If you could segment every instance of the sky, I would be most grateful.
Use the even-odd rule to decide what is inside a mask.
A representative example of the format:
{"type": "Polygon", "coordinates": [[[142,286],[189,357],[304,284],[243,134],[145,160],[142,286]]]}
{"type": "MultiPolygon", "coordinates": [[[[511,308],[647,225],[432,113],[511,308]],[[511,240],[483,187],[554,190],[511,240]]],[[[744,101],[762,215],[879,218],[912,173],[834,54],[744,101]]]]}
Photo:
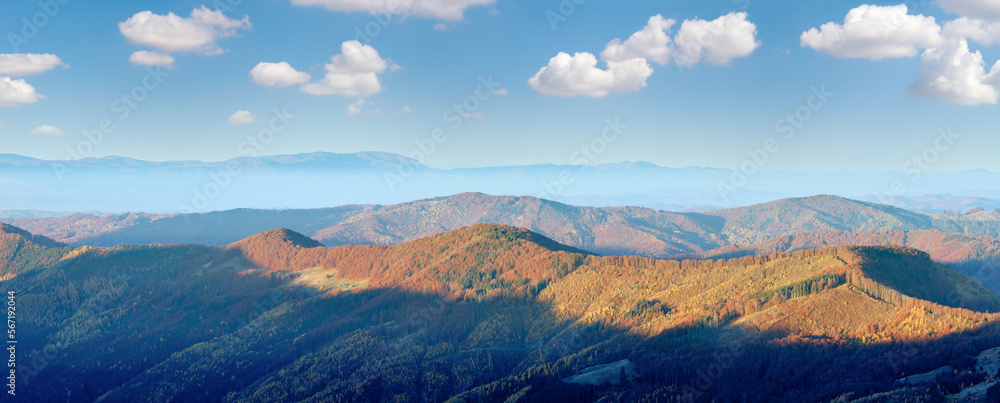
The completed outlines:
{"type": "Polygon", "coordinates": [[[949,0],[863,3],[754,0],[697,1],[325,0],[114,1],[42,0],[3,3],[0,22],[0,152],[53,160],[115,155],[153,161],[182,160],[220,161],[240,156],[328,152],[382,151],[411,156],[434,168],[648,161],[665,167],[736,167],[749,158],[765,159],[763,170],[838,171],[894,171],[913,159],[933,154],[928,171],[1000,170],[997,102],[1000,90],[1000,5],[994,0],[949,0]]]}

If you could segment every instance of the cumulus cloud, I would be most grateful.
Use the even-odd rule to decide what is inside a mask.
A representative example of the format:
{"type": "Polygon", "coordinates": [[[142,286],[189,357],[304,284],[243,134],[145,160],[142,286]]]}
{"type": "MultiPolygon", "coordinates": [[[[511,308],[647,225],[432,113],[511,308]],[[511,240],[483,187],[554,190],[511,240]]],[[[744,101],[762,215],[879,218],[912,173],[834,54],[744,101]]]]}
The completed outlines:
{"type": "Polygon", "coordinates": [[[1000,21],[1000,1],[994,0],[937,0],[937,4],[941,7],[946,10],[963,16],[988,20],[993,21],[1000,21]]]}
{"type": "Polygon", "coordinates": [[[286,87],[297,84],[299,85],[307,83],[312,78],[309,74],[304,72],[300,72],[291,67],[287,62],[274,63],[260,62],[250,72],[251,81],[259,85],[266,86],[286,87]]]}
{"type": "Polygon", "coordinates": [[[988,75],[985,71],[985,65],[980,51],[970,52],[967,40],[955,40],[936,48],[927,49],[921,56],[920,77],[908,89],[912,96],[925,97],[965,105],[995,104],[1000,96],[997,88],[1000,83],[1000,62],[996,63],[988,75]]]}
{"type": "MultiPolygon", "coordinates": [[[[235,36],[237,32],[251,27],[248,16],[240,20],[230,19],[219,10],[212,11],[204,6],[194,9],[189,17],[185,18],[172,13],[160,15],[147,10],[137,13],[125,21],[118,24],[120,33],[131,43],[152,48],[162,55],[168,55],[174,52],[189,52],[208,56],[220,54],[225,51],[215,43],[220,39],[235,36]]],[[[132,57],[141,61],[151,61],[150,55],[140,56],[133,54],[132,57]]]]}
{"type": "Polygon", "coordinates": [[[602,97],[614,92],[623,92],[636,91],[646,86],[646,79],[654,72],[645,59],[638,58],[617,62],[607,62],[607,69],[597,68],[597,59],[593,54],[584,52],[571,56],[563,51],[549,60],[549,64],[540,70],[528,81],[532,88],[541,95],[565,97],[581,96],[602,97]]]}
{"type": "Polygon", "coordinates": [[[45,99],[43,95],[37,93],[36,89],[24,80],[11,78],[38,74],[48,71],[60,66],[66,66],[59,57],[52,54],[31,54],[16,53],[12,54],[0,54],[0,108],[8,108],[28,104],[35,103],[40,99],[45,99]]]}
{"type": "Polygon", "coordinates": [[[644,28],[630,36],[627,40],[615,39],[609,42],[601,53],[601,60],[606,63],[606,68],[599,67],[597,58],[592,53],[582,52],[572,55],[561,52],[529,80],[529,84],[541,95],[569,97],[576,96],[602,97],[615,92],[636,91],[646,86],[646,80],[653,72],[649,60],[664,66],[672,61],[680,66],[691,67],[703,61],[717,65],[725,65],[735,58],[749,56],[762,44],[756,39],[756,25],[749,21],[745,12],[733,12],[710,21],[696,19],[684,21],[673,40],[668,34],[676,21],[657,15],[651,17],[644,28]]]}
{"type": "Polygon", "coordinates": [[[253,114],[248,111],[244,110],[238,110],[229,117],[228,120],[229,124],[233,126],[239,126],[251,124],[255,123],[257,119],[253,114]]]}
{"type": "Polygon", "coordinates": [[[36,89],[22,79],[13,79],[9,77],[0,77],[0,108],[8,108],[37,102],[40,99],[44,99],[44,97],[36,92],[36,89]]]}
{"type": "Polygon", "coordinates": [[[945,35],[950,38],[961,38],[970,39],[981,44],[989,46],[1000,43],[1000,22],[995,22],[991,23],[984,21],[962,17],[945,24],[943,31],[945,35]]]}
{"type": "Polygon", "coordinates": [[[301,87],[302,92],[315,95],[339,95],[347,97],[364,97],[378,93],[384,90],[377,75],[390,68],[391,63],[381,57],[375,49],[368,45],[364,45],[357,41],[347,41],[342,44],[341,53],[332,57],[331,62],[324,67],[327,73],[323,79],[306,84],[301,87]]]}
{"type": "Polygon", "coordinates": [[[942,43],[941,28],[932,17],[907,14],[907,6],[902,4],[894,6],[884,6],[862,5],[849,11],[842,25],[832,22],[825,23],[818,29],[812,28],[800,35],[800,45],[840,58],[865,58],[875,60],[886,58],[907,57],[916,56],[921,48],[930,48],[942,43]]]}
{"type": "Polygon", "coordinates": [[[0,76],[14,77],[18,77],[39,74],[53,69],[60,66],[66,66],[60,58],[53,54],[33,54],[16,53],[12,54],[0,54],[0,76]]]}
{"type": "Polygon", "coordinates": [[[622,61],[637,58],[649,59],[662,65],[669,63],[672,51],[672,41],[668,33],[676,21],[669,19],[665,19],[659,14],[650,18],[646,26],[641,30],[633,34],[625,41],[617,38],[608,43],[601,55],[602,60],[609,61],[622,61]]]}
{"type": "Polygon", "coordinates": [[[802,47],[811,47],[820,52],[839,57],[878,59],[894,57],[909,57],[920,53],[920,77],[906,88],[910,95],[964,105],[996,104],[1000,98],[1000,62],[995,63],[989,71],[980,51],[970,51],[969,40],[985,45],[1000,44],[1000,22],[994,22],[1000,14],[1000,0],[940,0],[936,2],[945,9],[965,16],[947,22],[941,27],[933,17],[907,14],[907,5],[887,6],[862,5],[849,11],[843,25],[828,23],[804,32],[800,38],[802,47]]]}
{"type": "Polygon", "coordinates": [[[404,16],[413,16],[437,19],[447,21],[457,21],[464,20],[464,11],[470,7],[492,5],[496,0],[291,0],[292,5],[303,6],[321,6],[331,11],[340,12],[356,12],[388,14],[404,16]]]}
{"type": "Polygon", "coordinates": [[[55,127],[48,125],[41,125],[31,130],[31,134],[38,135],[42,135],[61,136],[66,134],[65,132],[55,127]]]}
{"type": "Polygon", "coordinates": [[[132,54],[129,59],[132,64],[144,66],[159,66],[171,68],[175,62],[175,60],[171,55],[156,52],[146,51],[137,51],[132,54]]]}
{"type": "Polygon", "coordinates": [[[732,59],[749,56],[762,44],[756,39],[756,25],[748,20],[748,14],[744,12],[733,12],[711,21],[701,20],[686,20],[682,23],[674,40],[676,47],[674,54],[675,63],[680,66],[688,67],[698,64],[701,60],[714,65],[725,65],[730,63],[732,59]]]}

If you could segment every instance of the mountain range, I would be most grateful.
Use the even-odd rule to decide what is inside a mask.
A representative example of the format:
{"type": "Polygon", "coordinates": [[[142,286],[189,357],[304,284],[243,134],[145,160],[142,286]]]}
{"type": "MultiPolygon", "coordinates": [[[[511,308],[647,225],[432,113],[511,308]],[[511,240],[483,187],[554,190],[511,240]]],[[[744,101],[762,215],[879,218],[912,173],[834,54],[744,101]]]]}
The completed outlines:
{"type": "Polygon", "coordinates": [[[391,204],[470,191],[492,194],[529,195],[576,205],[611,206],[632,205],[672,211],[703,211],[761,203],[784,198],[830,193],[927,212],[964,211],[977,207],[991,210],[1000,206],[1000,173],[980,170],[950,173],[932,172],[819,172],[751,171],[698,167],[671,168],[640,161],[589,165],[564,165],[546,164],[498,167],[441,169],[429,167],[412,158],[378,151],[347,154],[323,153],[235,158],[219,162],[181,161],[152,162],[120,157],[89,158],[67,161],[51,161],[0,153],[0,208],[13,210],[126,212],[197,213],[244,208],[281,208],[304,209],[363,203],[391,204]]]}
{"type": "Polygon", "coordinates": [[[324,246],[294,231],[276,228],[218,248],[194,245],[159,246],[69,247],[10,226],[0,228],[0,255],[8,287],[18,290],[20,355],[23,399],[119,402],[186,400],[261,401],[375,400],[382,401],[537,401],[554,399],[659,400],[827,400],[846,397],[941,398],[974,385],[985,392],[992,384],[973,358],[1000,342],[1000,327],[1000,298],[962,274],[933,263],[926,253],[899,247],[834,247],[712,261],[659,260],[639,257],[599,257],[523,229],[495,224],[478,224],[391,246],[324,246]],[[955,371],[910,385],[896,380],[948,365],[955,371]]]}
{"type": "Polygon", "coordinates": [[[391,205],[347,205],[333,208],[274,210],[238,209],[218,212],[170,215],[142,213],[110,214],[101,216],[79,213],[56,217],[31,217],[5,218],[0,220],[61,241],[77,245],[112,246],[123,243],[193,243],[223,245],[273,228],[286,227],[307,235],[329,246],[356,244],[390,245],[477,223],[489,222],[529,228],[564,243],[600,254],[635,254],[654,257],[666,257],[681,253],[700,252],[727,245],[757,243],[776,237],[823,229],[844,231],[887,230],[913,231],[935,229],[978,236],[1000,237],[1000,210],[982,210],[966,214],[951,213],[922,214],[890,206],[827,195],[779,200],[761,204],[701,213],[678,213],[639,207],[581,207],[533,197],[493,196],[480,193],[464,193],[391,205]]]}
{"type": "Polygon", "coordinates": [[[199,214],[162,215],[139,213],[98,216],[82,213],[55,218],[13,218],[0,220],[70,245],[111,246],[122,244],[198,244],[222,246],[273,228],[288,228],[329,246],[352,245],[393,245],[478,223],[495,223],[527,228],[566,245],[602,255],[635,255],[659,258],[729,256],[790,251],[833,245],[864,245],[891,244],[911,246],[929,253],[937,262],[947,264],[977,279],[995,292],[1000,292],[1000,253],[995,238],[1000,237],[1000,212],[994,210],[969,213],[923,214],[889,206],[826,195],[782,200],[756,205],[701,213],[675,213],[639,207],[580,207],[532,197],[493,196],[475,192],[386,206],[374,205],[351,205],[333,208],[302,210],[257,210],[245,209],[199,214]]]}

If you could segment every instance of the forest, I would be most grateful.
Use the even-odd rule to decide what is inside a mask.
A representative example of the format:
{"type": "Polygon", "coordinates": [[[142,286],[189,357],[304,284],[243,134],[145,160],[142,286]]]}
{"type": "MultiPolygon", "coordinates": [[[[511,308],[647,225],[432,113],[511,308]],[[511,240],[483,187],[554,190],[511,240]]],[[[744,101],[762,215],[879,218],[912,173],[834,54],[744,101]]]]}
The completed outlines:
{"type": "Polygon", "coordinates": [[[24,401],[449,401],[938,401],[973,385],[989,385],[997,375],[982,372],[976,358],[981,352],[1000,345],[1000,299],[965,275],[934,263],[924,251],[892,246],[840,246],[713,260],[667,260],[630,256],[600,256],[562,245],[534,232],[510,226],[479,224],[393,246],[323,246],[302,234],[283,229],[268,231],[227,246],[172,245],[71,248],[6,226],[2,231],[5,286],[18,290],[23,311],[24,401]],[[921,384],[904,384],[897,380],[948,365],[952,370],[921,384]]]}

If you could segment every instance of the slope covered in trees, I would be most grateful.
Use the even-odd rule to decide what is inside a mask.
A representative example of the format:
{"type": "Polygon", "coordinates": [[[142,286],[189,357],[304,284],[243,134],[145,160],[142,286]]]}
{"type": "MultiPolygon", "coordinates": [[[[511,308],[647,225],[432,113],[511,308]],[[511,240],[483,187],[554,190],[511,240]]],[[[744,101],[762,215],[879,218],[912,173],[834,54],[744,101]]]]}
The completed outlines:
{"type": "Polygon", "coordinates": [[[59,217],[46,217],[42,218],[34,217],[10,218],[2,220],[10,224],[27,230],[37,234],[41,234],[65,243],[80,243],[99,235],[109,233],[136,226],[147,226],[162,218],[169,217],[168,215],[161,215],[141,213],[109,214],[99,216],[87,213],[78,213],[59,217]]]}
{"type": "Polygon", "coordinates": [[[180,246],[81,248],[39,246],[28,254],[59,256],[2,283],[19,294],[23,395],[30,401],[157,401],[180,400],[267,401],[345,400],[386,401],[537,401],[544,400],[719,401],[830,400],[844,395],[858,398],[875,394],[926,395],[929,402],[986,377],[975,372],[975,354],[1000,344],[999,314],[1000,300],[964,276],[933,264],[925,253],[896,247],[832,247],[724,260],[659,260],[642,257],[600,257],[560,244],[542,235],[514,227],[480,224],[393,246],[320,247],[290,230],[270,231],[224,247],[180,246]],[[950,364],[957,372],[923,385],[903,387],[894,380],[950,364]],[[630,369],[608,384],[564,381],[588,377],[610,364],[630,369]]]}
{"type": "Polygon", "coordinates": [[[774,238],[764,242],[748,245],[731,245],[704,252],[678,256],[677,258],[706,259],[728,258],[811,249],[834,245],[899,245],[927,252],[933,261],[946,265],[968,275],[995,293],[1000,294],[1000,241],[992,237],[984,237],[943,232],[938,230],[904,231],[885,231],[881,230],[853,231],[819,230],[774,238]]]}
{"type": "Polygon", "coordinates": [[[62,257],[69,248],[43,236],[34,235],[22,229],[9,225],[0,223],[0,280],[6,280],[25,272],[50,265],[62,257]]]}

